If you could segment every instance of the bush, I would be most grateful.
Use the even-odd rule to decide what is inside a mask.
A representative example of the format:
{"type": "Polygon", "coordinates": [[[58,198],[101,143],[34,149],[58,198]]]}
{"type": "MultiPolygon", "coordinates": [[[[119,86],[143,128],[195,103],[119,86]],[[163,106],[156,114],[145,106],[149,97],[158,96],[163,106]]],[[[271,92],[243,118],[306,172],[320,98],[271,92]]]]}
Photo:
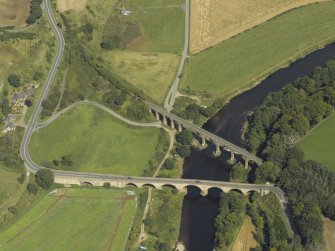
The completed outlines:
{"type": "Polygon", "coordinates": [[[24,175],[26,174],[21,174],[17,179],[17,181],[21,184],[23,184],[24,181],[26,176],[24,175]]]}
{"type": "Polygon", "coordinates": [[[30,14],[27,19],[26,21],[28,24],[32,24],[36,22],[39,18],[40,19],[42,15],[42,11],[41,6],[42,0],[33,0],[31,1],[30,10],[30,14]]]}
{"type": "Polygon", "coordinates": [[[38,190],[38,187],[34,184],[30,183],[27,185],[27,189],[29,193],[36,194],[38,190]]]}
{"type": "Polygon", "coordinates": [[[9,74],[8,80],[9,84],[13,86],[14,87],[20,87],[21,85],[20,77],[18,75],[12,74],[10,76],[9,74]]]}
{"type": "Polygon", "coordinates": [[[170,170],[174,169],[175,168],[175,164],[174,160],[169,158],[168,160],[167,158],[164,164],[164,168],[170,170]]]}
{"type": "Polygon", "coordinates": [[[62,158],[61,163],[65,166],[72,166],[73,164],[73,162],[70,155],[65,155],[67,156],[62,156],[62,158]]]}
{"type": "Polygon", "coordinates": [[[180,157],[184,158],[189,156],[191,152],[190,149],[191,148],[187,145],[184,145],[178,144],[176,148],[176,152],[180,155],[180,157]]]}
{"type": "Polygon", "coordinates": [[[103,187],[108,188],[112,187],[111,186],[110,182],[104,182],[103,185],[103,187]]]}
{"type": "Polygon", "coordinates": [[[36,182],[39,186],[45,189],[47,189],[51,187],[53,185],[54,181],[54,176],[51,170],[47,169],[41,169],[37,171],[35,176],[36,182]]]}
{"type": "Polygon", "coordinates": [[[18,209],[14,206],[12,206],[8,208],[8,211],[14,215],[17,214],[18,209]]]}

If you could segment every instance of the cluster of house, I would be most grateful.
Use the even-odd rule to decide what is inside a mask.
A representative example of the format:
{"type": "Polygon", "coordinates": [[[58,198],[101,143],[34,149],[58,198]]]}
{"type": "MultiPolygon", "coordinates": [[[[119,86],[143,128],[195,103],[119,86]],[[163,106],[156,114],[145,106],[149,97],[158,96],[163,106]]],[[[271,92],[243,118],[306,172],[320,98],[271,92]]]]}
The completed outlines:
{"type": "MultiPolygon", "coordinates": [[[[31,99],[37,87],[35,86],[31,86],[33,87],[27,88],[26,92],[15,93],[11,101],[12,112],[13,111],[18,110],[16,109],[22,106],[23,106],[26,99],[31,99]]],[[[15,114],[10,113],[3,119],[2,124],[3,124],[2,133],[6,133],[15,129],[16,127],[14,123],[12,122],[15,120],[16,116],[15,114]]]]}

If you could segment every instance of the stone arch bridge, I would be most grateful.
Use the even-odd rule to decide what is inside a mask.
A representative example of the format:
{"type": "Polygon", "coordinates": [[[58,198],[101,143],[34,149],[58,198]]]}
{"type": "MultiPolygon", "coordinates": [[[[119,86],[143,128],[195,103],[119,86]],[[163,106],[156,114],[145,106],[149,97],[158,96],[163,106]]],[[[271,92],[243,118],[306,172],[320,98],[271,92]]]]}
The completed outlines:
{"type": "Polygon", "coordinates": [[[159,178],[145,177],[137,177],[108,175],[102,174],[80,173],[76,173],[60,171],[54,171],[55,179],[55,183],[58,183],[66,185],[82,185],[87,184],[95,186],[103,186],[103,184],[108,182],[112,185],[110,186],[123,188],[129,186],[133,186],[141,188],[147,186],[152,187],[155,189],[162,189],[165,187],[170,187],[182,192],[186,192],[188,187],[194,187],[198,188],[203,196],[207,195],[209,190],[215,188],[220,190],[223,192],[238,191],[246,195],[250,192],[258,192],[263,195],[271,192],[275,193],[279,201],[282,205],[284,207],[287,202],[284,192],[280,188],[270,184],[259,184],[237,183],[217,181],[182,179],[159,178]]]}

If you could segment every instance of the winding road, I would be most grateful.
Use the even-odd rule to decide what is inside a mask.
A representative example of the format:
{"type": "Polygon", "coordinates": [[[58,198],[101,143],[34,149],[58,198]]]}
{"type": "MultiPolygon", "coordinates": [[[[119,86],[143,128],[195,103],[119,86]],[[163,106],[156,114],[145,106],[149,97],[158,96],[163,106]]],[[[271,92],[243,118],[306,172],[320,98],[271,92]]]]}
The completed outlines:
{"type": "MultiPolygon", "coordinates": [[[[104,106],[96,102],[90,101],[82,101],[75,103],[49,119],[45,122],[39,125],[37,123],[42,107],[42,102],[47,96],[58,69],[64,51],[65,45],[64,38],[58,26],[52,11],[52,8],[49,0],[43,0],[43,6],[50,24],[55,34],[57,43],[57,50],[52,65],[33,112],[25,131],[21,145],[20,152],[22,158],[26,166],[28,172],[34,173],[43,167],[36,164],[31,158],[29,152],[29,143],[36,127],[41,128],[49,124],[56,119],[62,114],[70,110],[79,105],[92,105],[104,110],[119,119],[129,124],[136,126],[160,126],[160,122],[145,124],[131,121],[123,117],[104,106]]],[[[55,177],[56,178],[79,179],[98,180],[120,181],[131,178],[129,177],[103,174],[87,173],[53,170],[55,177]]],[[[233,186],[237,189],[247,187],[253,189],[266,189],[274,192],[280,200],[283,207],[285,207],[286,199],[282,190],[277,187],[266,185],[253,184],[231,183],[212,181],[201,181],[201,185],[207,185],[220,187],[223,186],[233,186]]],[[[141,177],[131,177],[132,181],[141,181],[161,183],[164,182],[183,184],[197,184],[200,182],[196,180],[176,179],[168,179],[141,177]]],[[[172,108],[178,84],[176,81],[170,90],[171,94],[170,103],[168,100],[168,109],[172,108]]],[[[187,56],[187,50],[188,46],[185,46],[181,68],[187,56]]],[[[186,0],[187,17],[189,14],[189,0],[186,0]]],[[[188,35],[185,41],[185,45],[188,44],[188,35]]],[[[188,27],[189,18],[187,18],[187,24],[188,27]]]]}

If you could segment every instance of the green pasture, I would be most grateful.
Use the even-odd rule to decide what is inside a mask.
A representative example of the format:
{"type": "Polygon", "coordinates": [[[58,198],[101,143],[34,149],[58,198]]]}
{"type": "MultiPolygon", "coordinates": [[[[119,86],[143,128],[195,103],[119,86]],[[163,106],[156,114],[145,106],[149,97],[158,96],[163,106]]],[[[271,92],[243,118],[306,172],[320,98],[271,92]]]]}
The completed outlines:
{"type": "Polygon", "coordinates": [[[335,139],[335,114],[321,122],[318,126],[311,130],[309,134],[304,137],[300,144],[303,151],[305,153],[306,159],[315,160],[324,165],[331,170],[335,171],[335,154],[334,156],[335,141],[332,139],[335,139]]]}
{"type": "Polygon", "coordinates": [[[212,100],[220,96],[224,96],[229,98],[258,83],[262,78],[302,56],[335,39],[335,1],[330,1],[306,6],[287,12],[233,38],[227,40],[217,45],[191,57],[186,66],[181,83],[180,89],[184,92],[198,95],[204,100],[212,100]]]}
{"type": "Polygon", "coordinates": [[[122,200],[126,194],[120,190],[84,189],[61,189],[61,192],[47,195],[15,224],[0,235],[0,249],[3,250],[108,250],[122,250],[127,239],[129,228],[132,224],[133,216],[135,212],[136,202],[134,197],[122,200]],[[123,203],[123,214],[120,213],[123,203]],[[117,223],[120,217],[120,224],[117,223]]]}
{"type": "Polygon", "coordinates": [[[20,175],[20,173],[16,171],[8,170],[10,169],[3,167],[0,163],[0,206],[11,197],[14,196],[16,191],[20,188],[20,184],[17,180],[17,179],[20,175]]]}
{"type": "Polygon", "coordinates": [[[155,148],[158,143],[159,128],[145,128],[131,127],[117,120],[109,114],[95,108],[87,106],[80,106],[62,116],[46,127],[41,129],[33,135],[30,146],[30,153],[34,161],[39,164],[50,163],[54,160],[60,160],[63,156],[70,155],[74,165],[66,166],[61,164],[52,166],[52,168],[78,171],[140,176],[148,166],[148,161],[155,155],[155,148]]]}

